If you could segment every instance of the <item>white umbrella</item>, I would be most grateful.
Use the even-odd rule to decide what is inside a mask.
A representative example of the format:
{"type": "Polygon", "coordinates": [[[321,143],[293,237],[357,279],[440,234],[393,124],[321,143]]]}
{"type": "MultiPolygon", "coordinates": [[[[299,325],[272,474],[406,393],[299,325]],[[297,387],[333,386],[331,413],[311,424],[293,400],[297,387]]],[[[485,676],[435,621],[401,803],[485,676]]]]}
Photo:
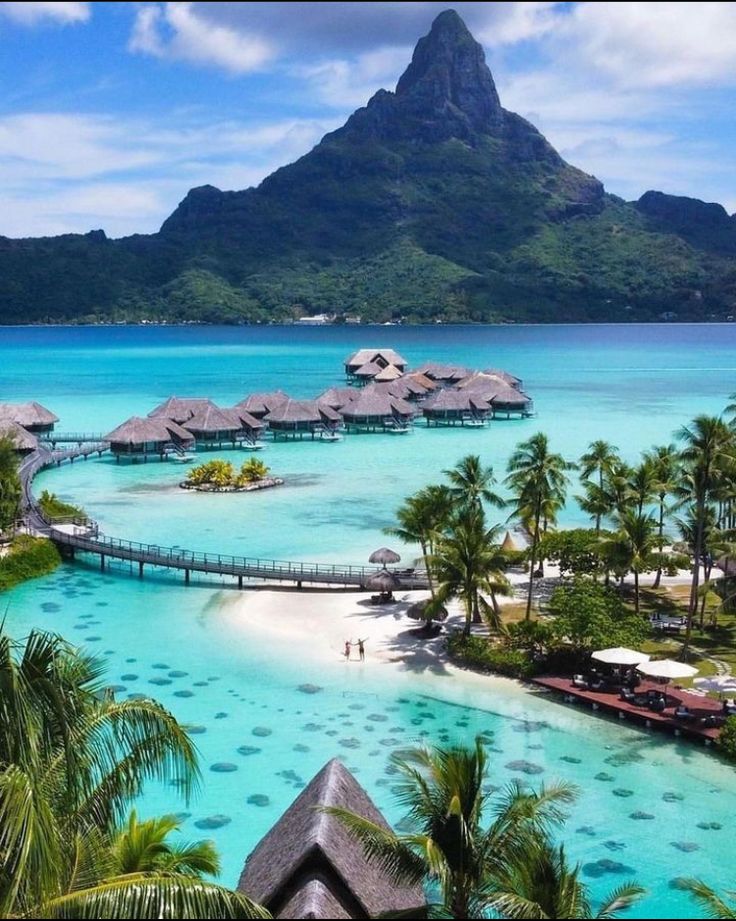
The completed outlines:
{"type": "Polygon", "coordinates": [[[649,661],[650,655],[623,647],[614,647],[593,652],[591,657],[596,660],[608,664],[626,666],[638,665],[649,661]]]}
{"type": "Polygon", "coordinates": [[[670,680],[680,678],[687,678],[692,677],[698,673],[698,669],[684,663],[668,659],[643,662],[637,666],[637,670],[646,676],[670,680]]]}
{"type": "MultiPolygon", "coordinates": [[[[667,683],[672,679],[692,677],[698,673],[698,669],[681,662],[667,659],[642,663],[637,666],[637,670],[641,673],[647,676],[662,679],[667,683]]],[[[666,691],[665,693],[665,705],[666,703],[666,691]]]]}

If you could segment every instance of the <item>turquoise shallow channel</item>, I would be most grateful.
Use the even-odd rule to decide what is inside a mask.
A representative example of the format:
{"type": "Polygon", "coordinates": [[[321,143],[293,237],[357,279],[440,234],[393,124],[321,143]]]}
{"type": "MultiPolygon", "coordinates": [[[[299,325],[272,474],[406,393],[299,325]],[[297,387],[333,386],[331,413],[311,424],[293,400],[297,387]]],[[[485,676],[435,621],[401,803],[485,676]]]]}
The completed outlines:
{"type": "MultiPolygon", "coordinates": [[[[570,779],[582,789],[563,836],[597,898],[634,875],[650,892],[630,917],[696,917],[694,905],[673,881],[694,875],[725,888],[736,886],[730,847],[736,827],[735,771],[698,747],[633,729],[524,691],[512,682],[494,682],[482,693],[442,674],[396,670],[390,681],[370,663],[331,670],[300,660],[299,638],[274,648],[246,631],[233,639],[221,610],[233,588],[213,582],[185,587],[175,578],[154,575],[143,580],[79,563],[20,587],[2,598],[10,630],[18,637],[34,626],[55,630],[105,657],[118,694],[152,693],[197,730],[203,773],[202,793],[186,808],[171,789],[150,789],[140,807],[146,812],[187,811],[186,836],[212,836],[223,855],[225,884],[235,884],[246,854],[327,758],[340,754],[394,824],[403,818],[392,802],[390,754],[420,739],[435,743],[469,742],[480,732],[491,738],[492,783],[570,779]]],[[[43,473],[36,485],[83,505],[109,535],[206,550],[291,559],[362,563],[386,539],[381,533],[401,499],[472,450],[501,472],[515,443],[541,429],[548,432],[556,449],[575,459],[591,439],[605,436],[630,458],[655,443],[669,441],[677,427],[699,412],[719,412],[736,386],[736,330],[735,326],[655,326],[364,328],[0,328],[0,400],[37,399],[61,415],[60,428],[106,431],[132,414],[144,414],[169,395],[208,396],[226,405],[253,391],[281,387],[296,396],[309,396],[341,381],[342,360],[359,346],[393,345],[413,364],[425,359],[505,368],[518,375],[535,401],[537,418],[495,422],[487,429],[417,431],[406,437],[354,435],[338,443],[270,444],[261,456],[288,483],[281,490],[238,496],[191,494],[177,489],[183,468],[167,463],[116,465],[107,457],[43,473]]],[[[573,501],[563,515],[563,525],[584,522],[573,501]]]]}

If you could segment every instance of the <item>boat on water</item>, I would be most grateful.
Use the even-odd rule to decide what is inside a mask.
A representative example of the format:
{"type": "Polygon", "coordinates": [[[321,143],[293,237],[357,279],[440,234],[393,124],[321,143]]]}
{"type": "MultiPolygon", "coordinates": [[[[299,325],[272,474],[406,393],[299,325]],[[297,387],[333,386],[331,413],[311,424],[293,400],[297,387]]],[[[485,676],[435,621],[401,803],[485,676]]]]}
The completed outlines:
{"type": "Polygon", "coordinates": [[[466,427],[483,428],[487,424],[483,420],[479,419],[471,419],[465,421],[464,424],[466,427]]]}
{"type": "Polygon", "coordinates": [[[333,442],[338,442],[342,440],[342,436],[335,432],[323,432],[320,436],[320,441],[333,442]]]}
{"type": "Polygon", "coordinates": [[[174,454],[170,455],[170,459],[177,463],[184,464],[190,463],[195,460],[195,455],[186,453],[184,454],[174,454]]]}

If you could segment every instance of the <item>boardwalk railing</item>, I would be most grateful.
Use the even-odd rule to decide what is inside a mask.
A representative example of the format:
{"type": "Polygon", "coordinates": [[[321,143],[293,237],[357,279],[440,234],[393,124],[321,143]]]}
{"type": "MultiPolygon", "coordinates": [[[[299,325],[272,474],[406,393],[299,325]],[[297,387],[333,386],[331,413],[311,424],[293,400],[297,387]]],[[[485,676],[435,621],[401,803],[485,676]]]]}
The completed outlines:
{"type": "Polygon", "coordinates": [[[103,433],[75,432],[56,432],[52,431],[39,434],[39,439],[43,442],[54,444],[59,443],[73,443],[77,444],[92,443],[99,443],[106,442],[103,433]]]}
{"type": "MultiPolygon", "coordinates": [[[[338,564],[299,562],[248,557],[182,549],[100,535],[97,523],[87,517],[53,520],[44,515],[32,493],[32,479],[41,469],[82,454],[84,449],[51,452],[47,449],[42,449],[27,457],[20,470],[27,523],[35,530],[53,540],[58,546],[67,548],[72,557],[76,551],[98,555],[103,570],[108,558],[138,563],[141,576],[145,565],[184,571],[187,583],[192,572],[238,577],[241,588],[245,578],[294,583],[299,587],[304,583],[365,588],[369,578],[381,571],[381,567],[338,564]]],[[[428,588],[426,573],[409,570],[392,570],[402,590],[428,588]]]]}

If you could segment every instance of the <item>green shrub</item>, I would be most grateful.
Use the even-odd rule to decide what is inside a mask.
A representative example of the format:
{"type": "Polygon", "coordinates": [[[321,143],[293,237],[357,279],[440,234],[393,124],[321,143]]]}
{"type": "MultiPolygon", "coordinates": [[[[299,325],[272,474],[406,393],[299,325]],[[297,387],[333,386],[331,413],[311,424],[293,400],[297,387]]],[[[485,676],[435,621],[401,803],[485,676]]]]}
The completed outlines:
{"type": "Polygon", "coordinates": [[[549,613],[554,616],[553,629],[560,644],[567,644],[580,653],[616,646],[636,648],[648,637],[650,631],[643,619],[626,608],[618,594],[612,589],[590,579],[579,577],[570,583],[558,586],[552,594],[548,607],[549,613]]]}
{"type": "Polygon", "coordinates": [[[10,551],[6,556],[0,558],[0,591],[6,590],[27,580],[48,574],[56,569],[61,562],[61,558],[55,545],[50,540],[39,538],[34,538],[27,535],[20,535],[12,541],[10,551]]]}
{"type": "Polygon", "coordinates": [[[719,738],[719,745],[722,752],[729,760],[736,761],[736,716],[729,716],[726,720],[721,730],[719,738]]]}
{"type": "Polygon", "coordinates": [[[41,495],[38,501],[40,508],[44,515],[48,520],[52,520],[66,518],[77,518],[84,517],[84,510],[78,506],[62,501],[53,493],[44,490],[41,495]]]}
{"type": "Polygon", "coordinates": [[[450,658],[457,664],[475,670],[495,673],[515,678],[529,678],[535,673],[535,665],[529,655],[522,650],[502,646],[492,645],[487,638],[478,636],[465,637],[460,630],[447,635],[447,648],[450,658]]]}

